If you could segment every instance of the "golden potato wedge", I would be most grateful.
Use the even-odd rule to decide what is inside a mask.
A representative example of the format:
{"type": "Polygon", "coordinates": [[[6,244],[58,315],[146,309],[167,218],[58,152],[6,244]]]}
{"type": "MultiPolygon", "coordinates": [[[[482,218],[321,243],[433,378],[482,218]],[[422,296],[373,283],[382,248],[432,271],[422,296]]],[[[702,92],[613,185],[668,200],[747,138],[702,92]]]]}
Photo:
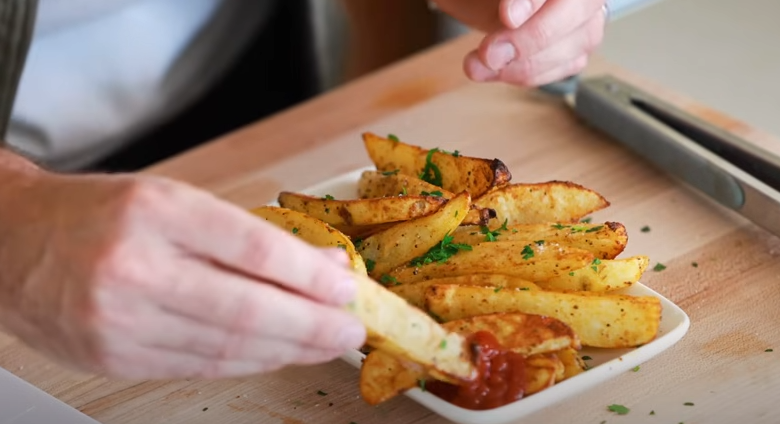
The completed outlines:
{"type": "Polygon", "coordinates": [[[442,378],[448,378],[457,381],[466,381],[472,379],[476,372],[470,347],[464,336],[447,330],[421,310],[410,305],[402,298],[389,291],[366,276],[356,274],[357,292],[356,299],[346,307],[347,311],[357,316],[365,326],[367,331],[367,344],[378,350],[383,350],[394,357],[419,364],[431,373],[436,373],[442,378]]]}
{"type": "Polygon", "coordinates": [[[443,152],[436,149],[428,150],[401,142],[380,137],[372,133],[363,133],[363,139],[368,154],[379,172],[391,172],[397,170],[402,174],[416,176],[448,191],[455,193],[466,191],[474,198],[481,196],[492,188],[508,183],[511,179],[511,174],[505,164],[497,159],[493,160],[469,157],[443,152]]]}
{"type": "Polygon", "coordinates": [[[505,275],[493,274],[473,274],[456,277],[441,278],[415,282],[408,284],[388,278],[385,282],[389,290],[397,294],[405,299],[411,304],[420,308],[424,308],[424,295],[426,290],[430,285],[439,284],[444,284],[487,286],[501,289],[506,288],[529,290],[540,290],[539,286],[531,282],[514,277],[505,275]]]}
{"type": "Polygon", "coordinates": [[[416,266],[407,266],[393,270],[388,274],[396,280],[405,284],[437,278],[454,277],[475,274],[502,274],[536,282],[548,280],[552,278],[586,266],[594,260],[593,254],[583,250],[563,247],[554,243],[530,244],[511,242],[487,242],[472,246],[472,250],[461,250],[442,263],[437,262],[416,266]]]}
{"type": "MultiPolygon", "coordinates": [[[[518,313],[485,315],[449,322],[442,325],[445,329],[461,334],[466,337],[478,331],[488,331],[494,335],[501,346],[526,356],[537,355],[529,358],[529,366],[537,368],[549,368],[557,375],[563,372],[563,363],[556,364],[554,360],[539,355],[566,349],[579,349],[579,341],[572,329],[558,320],[547,317],[518,313]]],[[[376,405],[418,385],[420,380],[431,378],[426,372],[425,368],[413,363],[399,359],[383,350],[375,350],[367,355],[361,368],[360,381],[361,396],[369,404],[376,405]]]]}
{"type": "Polygon", "coordinates": [[[587,267],[571,271],[566,274],[556,276],[543,282],[539,282],[539,286],[545,289],[558,290],[604,292],[630,287],[639,280],[649,264],[649,257],[639,255],[623,259],[596,261],[587,267]]]}
{"type": "Polygon", "coordinates": [[[341,200],[318,197],[298,193],[282,192],[278,197],[278,203],[282,207],[301,212],[323,221],[333,226],[342,225],[347,226],[370,225],[404,221],[428,215],[434,212],[447,203],[447,199],[440,198],[433,196],[407,196],[367,199],[357,199],[341,200]]]}
{"type": "MultiPolygon", "coordinates": [[[[403,196],[433,196],[448,199],[455,198],[455,194],[426,182],[418,178],[394,172],[386,173],[368,170],[363,172],[358,183],[358,196],[363,199],[380,197],[403,196]]],[[[496,214],[494,210],[472,206],[461,225],[489,225],[491,219],[495,218],[496,214]]],[[[349,232],[344,231],[347,235],[349,232]]]]}
{"type": "Polygon", "coordinates": [[[571,182],[550,181],[552,182],[532,184],[512,184],[497,188],[474,200],[474,204],[480,207],[496,210],[496,222],[501,223],[506,221],[509,226],[521,224],[556,223],[569,223],[578,222],[585,216],[595,211],[603,209],[609,206],[609,202],[596,192],[571,182]]]}
{"type": "Polygon", "coordinates": [[[586,367],[584,362],[575,349],[568,347],[554,353],[560,359],[564,366],[564,373],[563,380],[565,380],[575,376],[585,371],[586,367]]]}
{"type": "Polygon", "coordinates": [[[447,199],[454,197],[455,193],[446,190],[422,180],[416,176],[408,175],[393,171],[384,172],[371,170],[367,170],[362,173],[358,183],[358,197],[362,199],[405,195],[412,196],[422,196],[433,195],[447,199]]]}
{"type": "Polygon", "coordinates": [[[565,366],[556,353],[543,353],[531,355],[526,358],[526,364],[527,366],[543,368],[550,368],[554,370],[555,378],[555,383],[563,380],[565,376],[565,366]]]}
{"type": "Polygon", "coordinates": [[[649,296],[634,296],[585,292],[554,292],[541,290],[533,291],[509,290],[505,289],[498,292],[491,288],[473,286],[437,285],[428,288],[425,297],[425,308],[441,320],[447,321],[460,319],[499,312],[522,312],[554,317],[571,326],[585,346],[608,348],[626,348],[646,344],[657,336],[661,315],[660,299],[649,296]]]}
{"type": "Polygon", "coordinates": [[[351,240],[345,235],[326,223],[303,213],[275,206],[265,206],[250,210],[251,213],[271,223],[288,231],[307,242],[313,245],[321,247],[336,247],[344,249],[349,256],[353,269],[361,275],[368,275],[363,259],[357,252],[351,240]]]}
{"type": "Polygon", "coordinates": [[[537,393],[554,385],[559,374],[561,366],[560,361],[556,362],[555,360],[548,357],[539,355],[527,358],[525,373],[526,378],[525,397],[537,393]]]}
{"type": "Polygon", "coordinates": [[[365,402],[371,405],[377,405],[417,386],[421,379],[428,378],[424,368],[412,362],[402,362],[395,357],[381,350],[375,350],[366,355],[360,370],[359,387],[361,396],[365,402]]]}
{"type": "Polygon", "coordinates": [[[447,235],[458,227],[468,211],[470,204],[470,195],[464,191],[431,215],[403,222],[381,232],[375,234],[363,240],[357,250],[365,261],[369,275],[378,279],[393,268],[406,263],[436,247],[447,235]]]}
{"type": "Polygon", "coordinates": [[[613,259],[623,252],[628,242],[628,236],[625,228],[622,224],[613,222],[606,222],[602,224],[576,224],[568,225],[553,223],[531,224],[522,224],[511,226],[502,226],[493,219],[493,224],[485,227],[468,227],[462,226],[453,233],[453,243],[475,244],[488,241],[516,241],[528,243],[539,240],[585,250],[590,252],[600,259],[613,259]]]}

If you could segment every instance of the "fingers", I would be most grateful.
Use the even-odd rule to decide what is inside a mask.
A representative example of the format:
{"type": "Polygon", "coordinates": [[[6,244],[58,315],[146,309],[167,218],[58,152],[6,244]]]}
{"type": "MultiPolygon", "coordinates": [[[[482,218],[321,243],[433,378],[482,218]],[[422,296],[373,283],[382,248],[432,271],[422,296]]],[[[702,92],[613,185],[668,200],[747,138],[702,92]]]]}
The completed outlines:
{"type": "Polygon", "coordinates": [[[501,0],[499,7],[499,16],[502,24],[507,28],[514,29],[519,27],[525,23],[530,17],[540,9],[545,2],[545,0],[501,0]]]}
{"type": "Polygon", "coordinates": [[[539,81],[547,81],[551,75],[557,74],[550,72],[555,68],[559,68],[559,73],[569,73],[563,77],[575,74],[581,70],[587,62],[587,56],[602,42],[605,19],[604,13],[598,13],[590,19],[549,47],[536,53],[525,56],[514,58],[499,70],[495,71],[484,65],[477,50],[471,52],[464,60],[464,71],[470,79],[477,81],[501,81],[513,84],[528,86],[540,86],[539,81]]]}
{"type": "Polygon", "coordinates": [[[197,190],[180,187],[161,200],[170,204],[169,217],[158,229],[186,252],[218,262],[227,268],[244,274],[255,279],[274,282],[286,288],[327,304],[342,306],[353,299],[356,289],[351,272],[342,261],[334,261],[333,257],[250,213],[197,190]]]}
{"type": "Polygon", "coordinates": [[[604,20],[603,15],[597,15],[580,27],[549,48],[529,57],[518,58],[506,66],[499,72],[495,72],[481,65],[476,51],[471,52],[465,63],[465,71],[470,78],[480,81],[500,80],[508,83],[530,87],[545,84],[577,73],[585,67],[588,55],[601,41],[603,33],[601,29],[604,20]]]}
{"type": "MultiPolygon", "coordinates": [[[[215,335],[199,346],[206,350],[202,353],[232,358],[245,357],[258,349],[258,343],[267,340],[279,340],[309,348],[343,352],[348,349],[361,347],[365,340],[365,328],[359,320],[344,310],[319,303],[273,285],[261,283],[190,260],[177,268],[185,271],[169,276],[169,283],[158,288],[155,296],[163,309],[220,329],[224,333],[215,335]]],[[[198,333],[180,335],[180,340],[172,344],[184,346],[198,342],[198,333]]]]}

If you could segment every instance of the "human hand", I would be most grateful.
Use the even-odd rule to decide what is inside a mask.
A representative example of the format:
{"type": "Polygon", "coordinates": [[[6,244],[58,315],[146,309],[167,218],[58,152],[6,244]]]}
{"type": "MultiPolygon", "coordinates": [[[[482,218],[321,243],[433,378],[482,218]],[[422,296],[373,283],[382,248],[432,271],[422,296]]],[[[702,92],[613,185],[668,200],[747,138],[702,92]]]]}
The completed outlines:
{"type": "Polygon", "coordinates": [[[270,224],[198,190],[167,180],[147,177],[119,176],[56,176],[45,174],[14,191],[4,187],[0,192],[2,204],[14,203],[15,207],[0,210],[0,322],[28,344],[72,366],[125,378],[229,377],[274,370],[288,364],[308,364],[328,361],[365,342],[365,327],[341,308],[353,298],[356,290],[344,251],[317,249],[270,224]]]}
{"type": "Polygon", "coordinates": [[[537,86],[554,82],[577,73],[586,67],[590,55],[602,42],[607,16],[604,0],[435,0],[439,8],[470,27],[487,33],[478,47],[465,57],[464,70],[468,77],[476,81],[499,81],[522,86],[537,86]]]}

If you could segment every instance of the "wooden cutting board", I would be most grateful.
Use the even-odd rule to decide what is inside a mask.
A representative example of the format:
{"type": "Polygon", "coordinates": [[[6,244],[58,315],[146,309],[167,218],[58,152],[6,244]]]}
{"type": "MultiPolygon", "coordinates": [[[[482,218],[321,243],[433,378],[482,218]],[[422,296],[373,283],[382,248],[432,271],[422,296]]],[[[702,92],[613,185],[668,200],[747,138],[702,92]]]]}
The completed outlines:
{"type": "MultiPolygon", "coordinates": [[[[279,157],[247,172],[242,171],[208,184],[219,196],[248,208],[274,199],[279,190],[299,190],[333,176],[370,164],[359,135],[362,130],[395,134],[410,143],[459,151],[466,155],[501,158],[511,169],[516,183],[567,179],[599,191],[613,206],[594,215],[594,220],[614,220],[626,224],[631,239],[624,255],[648,254],[653,264],[662,263],[668,267],[662,272],[647,271],[642,281],[685,309],[693,321],[688,334],[680,343],[641,367],[578,397],[567,400],[520,423],[703,423],[726,422],[775,423],[780,410],[775,399],[780,391],[780,332],[777,312],[780,307],[780,241],[660,173],[634,155],[579,122],[558,100],[535,92],[502,86],[467,85],[407,110],[279,157]],[[605,409],[612,402],[631,407],[631,414],[618,417],[605,409]]],[[[340,361],[313,367],[293,368],[251,378],[220,381],[128,382],[74,374],[45,361],[7,337],[0,338],[0,364],[105,423],[321,423],[325,424],[430,423],[447,422],[402,396],[378,407],[369,407],[359,398],[357,370],[340,361]]],[[[695,110],[779,153],[777,141],[705,109],[695,110]]],[[[246,140],[232,149],[246,148],[242,155],[263,153],[262,145],[246,140]]],[[[211,158],[225,168],[232,167],[226,156],[211,158]]],[[[691,109],[692,102],[677,101],[691,109]]]]}

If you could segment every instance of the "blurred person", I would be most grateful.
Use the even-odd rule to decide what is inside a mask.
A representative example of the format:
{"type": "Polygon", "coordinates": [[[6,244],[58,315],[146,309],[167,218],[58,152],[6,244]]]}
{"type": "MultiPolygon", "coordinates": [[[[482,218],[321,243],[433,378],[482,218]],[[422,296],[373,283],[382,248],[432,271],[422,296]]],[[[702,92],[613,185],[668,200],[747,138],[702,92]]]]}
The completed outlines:
{"type": "MultiPolygon", "coordinates": [[[[306,0],[0,0],[0,131],[6,142],[0,151],[0,325],[32,347],[69,366],[126,378],[228,377],[271,371],[287,365],[326,362],[365,342],[365,328],[341,308],[354,297],[355,287],[343,252],[315,248],[205,192],[179,182],[134,173],[139,168],[310,97],[318,92],[306,0]]],[[[437,5],[443,11],[487,35],[464,59],[464,71],[473,80],[535,86],[573,74],[584,67],[590,52],[601,41],[605,17],[602,0],[438,0],[437,5]]],[[[341,0],[350,19],[353,42],[349,73],[356,77],[426,43],[427,29],[403,26],[421,19],[422,0],[341,0]]]]}

